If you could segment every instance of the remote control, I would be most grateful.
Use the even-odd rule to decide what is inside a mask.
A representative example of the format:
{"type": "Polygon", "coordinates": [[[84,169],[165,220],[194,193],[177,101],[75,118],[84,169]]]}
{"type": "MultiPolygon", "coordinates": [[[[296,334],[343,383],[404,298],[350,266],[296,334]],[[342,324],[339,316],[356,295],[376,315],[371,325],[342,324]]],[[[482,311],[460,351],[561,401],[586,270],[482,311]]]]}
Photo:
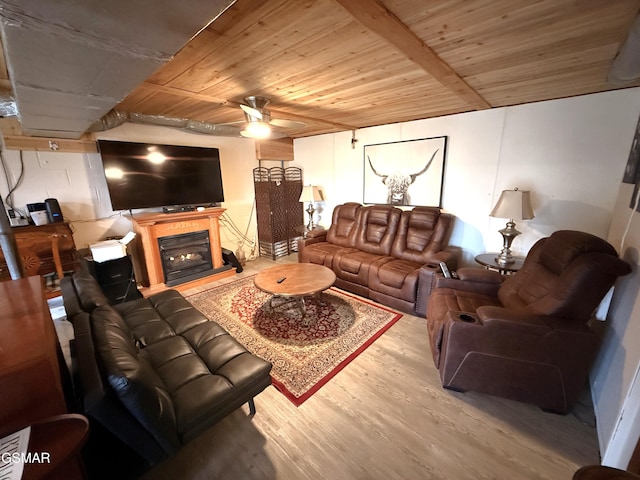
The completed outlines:
{"type": "Polygon", "coordinates": [[[440,266],[442,272],[444,277],[447,278],[452,278],[451,272],[445,262],[440,262],[439,266],[440,266]]]}

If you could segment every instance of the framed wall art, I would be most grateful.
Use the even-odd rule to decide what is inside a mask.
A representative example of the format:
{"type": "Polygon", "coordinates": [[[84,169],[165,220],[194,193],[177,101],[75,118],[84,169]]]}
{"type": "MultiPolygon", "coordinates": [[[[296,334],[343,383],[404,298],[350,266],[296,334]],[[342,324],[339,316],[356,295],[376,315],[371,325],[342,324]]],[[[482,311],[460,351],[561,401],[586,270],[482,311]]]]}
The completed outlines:
{"type": "Polygon", "coordinates": [[[442,194],[447,143],[447,136],[368,145],[364,145],[364,193],[363,204],[389,204],[397,206],[435,206],[442,207],[442,194]]]}
{"type": "Polygon", "coordinates": [[[640,203],[637,203],[637,198],[639,194],[638,190],[640,189],[640,119],[637,124],[635,133],[630,150],[628,160],[625,169],[623,179],[623,183],[631,184],[635,184],[630,201],[629,207],[638,211],[640,211],[640,203]]]}

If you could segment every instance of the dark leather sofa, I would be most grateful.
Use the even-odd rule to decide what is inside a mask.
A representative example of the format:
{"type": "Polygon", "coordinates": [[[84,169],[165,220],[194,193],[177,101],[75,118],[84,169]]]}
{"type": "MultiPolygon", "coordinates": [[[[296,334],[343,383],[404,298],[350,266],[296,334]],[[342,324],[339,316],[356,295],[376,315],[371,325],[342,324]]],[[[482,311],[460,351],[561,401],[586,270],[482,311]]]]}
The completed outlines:
{"type": "Polygon", "coordinates": [[[553,412],[568,413],[586,385],[588,374],[600,343],[600,331],[591,319],[597,307],[617,278],[630,272],[630,266],[618,258],[616,251],[608,242],[588,233],[564,230],[536,242],[529,252],[521,269],[513,275],[503,276],[496,272],[474,268],[462,268],[457,271],[459,279],[437,278],[428,306],[427,322],[433,359],[445,388],[461,391],[471,390],[534,404],[553,412]]]}
{"type": "Polygon", "coordinates": [[[364,206],[358,203],[346,203],[335,208],[332,217],[332,224],[328,230],[314,230],[298,243],[299,261],[320,264],[332,269],[336,275],[336,286],[343,289],[411,314],[424,316],[434,274],[439,271],[439,262],[446,262],[450,268],[455,268],[456,253],[445,250],[454,216],[442,212],[438,207],[418,207],[405,211],[390,205],[364,206]]]}
{"type": "Polygon", "coordinates": [[[251,412],[255,412],[253,398],[270,384],[270,363],[250,353],[215,322],[208,320],[175,290],[167,290],[148,297],[110,306],[94,277],[85,272],[76,272],[72,276],[63,278],[61,284],[67,318],[73,325],[77,374],[76,395],[80,398],[83,413],[98,422],[152,465],[172,454],[212,425],[248,401],[251,412]]]}

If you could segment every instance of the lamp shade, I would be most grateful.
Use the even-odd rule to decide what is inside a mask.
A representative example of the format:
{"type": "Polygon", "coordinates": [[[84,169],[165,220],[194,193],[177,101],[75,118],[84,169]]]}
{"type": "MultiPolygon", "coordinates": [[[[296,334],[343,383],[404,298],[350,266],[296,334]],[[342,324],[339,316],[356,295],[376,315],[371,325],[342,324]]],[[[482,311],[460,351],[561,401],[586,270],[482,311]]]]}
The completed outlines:
{"type": "Polygon", "coordinates": [[[517,189],[511,190],[504,190],[490,214],[491,217],[504,218],[514,220],[526,220],[533,219],[534,215],[530,200],[530,191],[522,191],[517,189]]]}
{"type": "Polygon", "coordinates": [[[263,121],[257,120],[252,120],[247,123],[245,128],[240,133],[243,137],[259,139],[264,139],[268,138],[271,134],[271,129],[268,123],[263,121]]]}
{"type": "Polygon", "coordinates": [[[308,185],[303,187],[299,200],[301,202],[314,202],[325,201],[324,193],[321,187],[317,186],[308,185]]]}

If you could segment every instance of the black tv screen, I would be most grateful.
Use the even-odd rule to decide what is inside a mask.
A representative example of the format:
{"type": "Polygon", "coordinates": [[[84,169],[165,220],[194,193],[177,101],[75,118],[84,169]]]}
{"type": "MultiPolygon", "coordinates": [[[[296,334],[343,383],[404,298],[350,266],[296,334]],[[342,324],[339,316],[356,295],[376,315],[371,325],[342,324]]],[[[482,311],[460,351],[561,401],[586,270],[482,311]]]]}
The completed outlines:
{"type": "Polygon", "coordinates": [[[218,148],[210,148],[99,140],[98,144],[113,210],[125,210],[166,206],[206,206],[224,201],[219,152],[218,148]]]}

